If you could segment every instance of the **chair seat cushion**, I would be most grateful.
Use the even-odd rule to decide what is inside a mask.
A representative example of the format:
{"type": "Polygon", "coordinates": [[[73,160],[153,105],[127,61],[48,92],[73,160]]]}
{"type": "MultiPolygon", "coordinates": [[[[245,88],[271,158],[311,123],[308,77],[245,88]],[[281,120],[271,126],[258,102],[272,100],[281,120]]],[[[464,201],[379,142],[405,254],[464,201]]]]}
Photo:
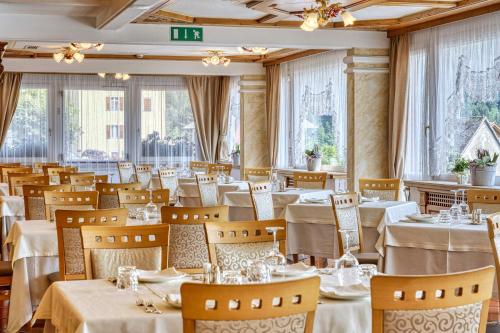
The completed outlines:
{"type": "Polygon", "coordinates": [[[377,253],[356,253],[354,254],[360,264],[372,264],[377,265],[378,263],[379,258],[379,254],[377,253]]]}
{"type": "Polygon", "coordinates": [[[56,272],[54,272],[48,275],[48,277],[47,277],[50,284],[54,283],[55,282],[62,281],[60,276],[60,272],[58,271],[56,272]]]}
{"type": "Polygon", "coordinates": [[[13,274],[12,267],[12,262],[10,261],[0,261],[0,276],[10,276],[13,274]]]}

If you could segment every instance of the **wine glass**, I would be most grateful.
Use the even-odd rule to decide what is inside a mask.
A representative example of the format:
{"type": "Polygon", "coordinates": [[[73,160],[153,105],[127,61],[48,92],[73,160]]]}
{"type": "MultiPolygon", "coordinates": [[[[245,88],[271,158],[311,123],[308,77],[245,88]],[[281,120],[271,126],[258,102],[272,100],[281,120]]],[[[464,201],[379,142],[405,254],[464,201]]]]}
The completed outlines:
{"type": "Polygon", "coordinates": [[[283,230],[283,227],[266,227],[266,230],[273,233],[273,247],[264,259],[266,265],[270,268],[271,272],[280,272],[285,273],[286,259],[284,255],[280,253],[279,247],[279,243],[277,240],[277,234],[278,230],[283,230]]]}
{"type": "Polygon", "coordinates": [[[145,219],[147,223],[153,224],[157,222],[158,216],[158,208],[153,202],[153,193],[154,192],[150,191],[150,199],[148,203],[145,207],[144,214],[144,219],[145,219]]]}
{"type": "Polygon", "coordinates": [[[350,284],[357,280],[358,280],[358,269],[359,263],[356,257],[350,252],[351,246],[350,242],[352,234],[358,231],[354,229],[343,229],[339,231],[343,240],[344,254],[336,262],[335,267],[338,274],[339,283],[342,285],[350,284]]]}
{"type": "Polygon", "coordinates": [[[465,189],[460,189],[461,197],[461,201],[459,205],[462,217],[464,220],[467,219],[470,212],[469,206],[465,201],[465,189]]]}
{"type": "Polygon", "coordinates": [[[458,205],[457,197],[457,193],[460,191],[455,189],[450,191],[454,194],[454,202],[450,209],[450,214],[454,223],[456,223],[460,221],[461,215],[461,209],[459,203],[458,205]]]}

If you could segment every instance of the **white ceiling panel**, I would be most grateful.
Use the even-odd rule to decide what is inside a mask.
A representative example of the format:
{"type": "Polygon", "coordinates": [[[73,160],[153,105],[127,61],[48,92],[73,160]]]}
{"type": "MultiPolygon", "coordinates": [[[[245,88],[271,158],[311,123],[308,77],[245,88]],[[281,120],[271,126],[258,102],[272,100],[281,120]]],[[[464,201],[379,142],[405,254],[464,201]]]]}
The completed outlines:
{"type": "Polygon", "coordinates": [[[248,8],[234,0],[171,0],[162,8],[166,10],[190,16],[197,17],[229,18],[236,19],[257,19],[263,16],[263,12],[256,11],[248,8]]]}

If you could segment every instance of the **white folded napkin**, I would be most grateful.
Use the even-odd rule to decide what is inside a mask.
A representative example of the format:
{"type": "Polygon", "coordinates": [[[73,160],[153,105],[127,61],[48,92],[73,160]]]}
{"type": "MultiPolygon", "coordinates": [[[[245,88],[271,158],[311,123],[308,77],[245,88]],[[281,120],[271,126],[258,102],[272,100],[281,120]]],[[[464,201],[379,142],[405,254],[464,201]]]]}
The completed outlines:
{"type": "Polygon", "coordinates": [[[369,197],[363,197],[363,195],[361,198],[361,202],[376,202],[380,200],[380,198],[378,197],[373,197],[367,198],[369,197]]]}
{"type": "Polygon", "coordinates": [[[179,294],[166,294],[165,298],[166,298],[167,303],[173,306],[178,308],[182,307],[182,302],[181,295],[179,294]]]}
{"type": "Polygon", "coordinates": [[[284,271],[282,269],[278,268],[275,273],[279,274],[292,275],[312,274],[317,272],[317,268],[314,266],[309,266],[303,263],[303,262],[293,264],[285,266],[284,271]]]}
{"type": "Polygon", "coordinates": [[[342,297],[365,297],[370,296],[370,288],[360,283],[356,284],[341,286],[320,286],[320,295],[331,298],[342,297]]]}

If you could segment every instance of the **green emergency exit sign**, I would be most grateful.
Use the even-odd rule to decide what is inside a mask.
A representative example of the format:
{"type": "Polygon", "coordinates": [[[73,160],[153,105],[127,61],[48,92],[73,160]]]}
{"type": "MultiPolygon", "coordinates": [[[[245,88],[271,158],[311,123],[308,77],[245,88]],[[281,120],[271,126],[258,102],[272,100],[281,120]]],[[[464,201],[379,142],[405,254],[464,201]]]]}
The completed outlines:
{"type": "Polygon", "coordinates": [[[171,27],[170,30],[170,37],[171,41],[185,41],[202,42],[203,40],[203,28],[199,27],[171,27]]]}

